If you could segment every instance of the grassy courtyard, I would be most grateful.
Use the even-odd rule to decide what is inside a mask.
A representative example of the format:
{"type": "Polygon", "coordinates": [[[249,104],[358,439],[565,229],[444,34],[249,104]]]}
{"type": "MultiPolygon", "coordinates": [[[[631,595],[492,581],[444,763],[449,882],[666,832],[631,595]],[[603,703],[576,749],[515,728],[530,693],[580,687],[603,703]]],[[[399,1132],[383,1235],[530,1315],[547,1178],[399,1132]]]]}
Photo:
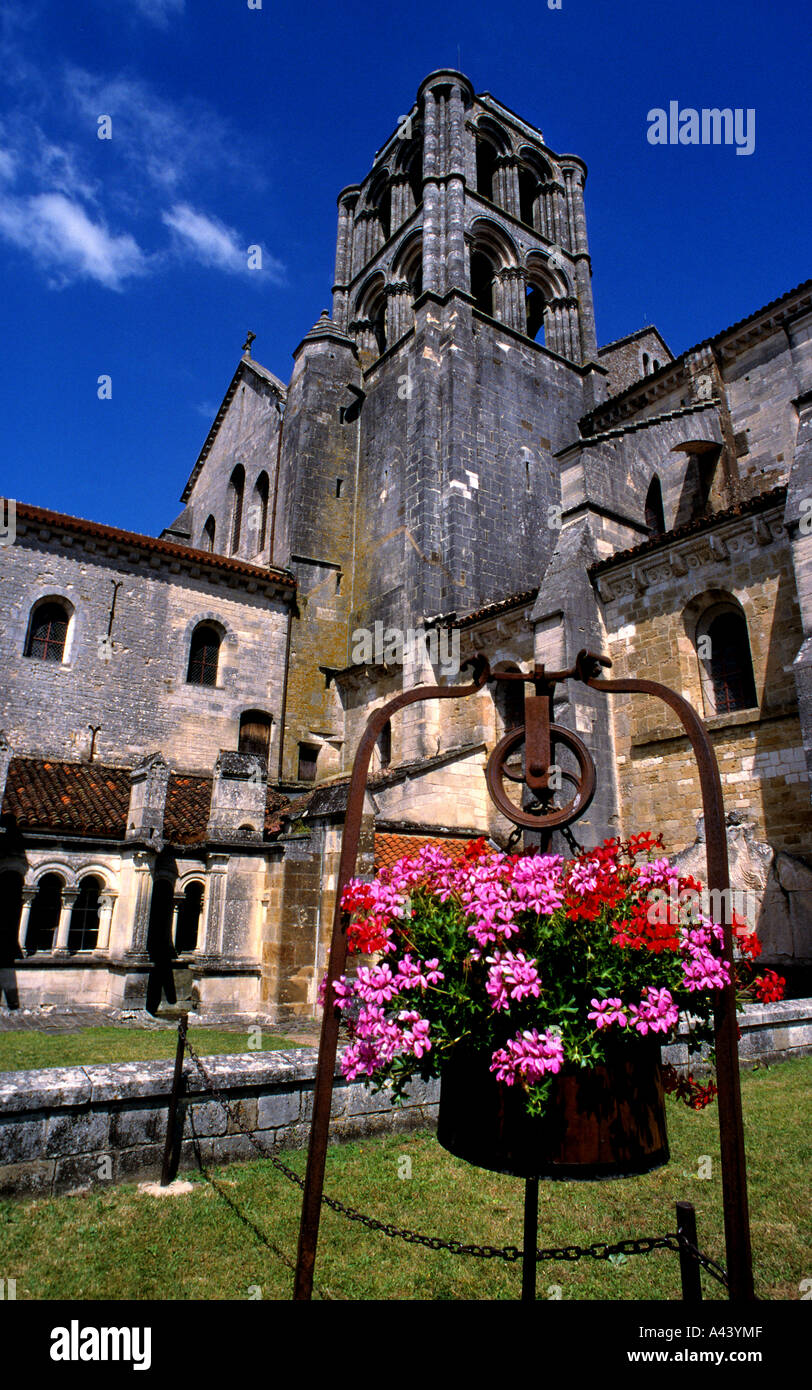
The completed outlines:
{"type": "MultiPolygon", "coordinates": [[[[100,1188],[85,1195],[0,1204],[0,1265],[17,1283],[17,1299],[289,1299],[300,1209],[300,1191],[265,1160],[194,1174],[192,1193],[164,1200],[140,1195],[134,1187],[100,1188]]],[[[430,1134],[389,1135],[330,1148],[325,1191],[384,1221],[470,1243],[521,1246],[523,1182],[474,1169],[444,1153],[430,1134]]],[[[809,1117],[812,1057],[744,1073],[743,1087],[756,1289],[761,1300],[798,1300],[800,1281],[809,1275],[808,1165],[812,1144],[809,1117]]],[[[717,1261],[725,1262],[716,1107],[695,1114],[669,1099],[668,1120],[672,1160],[665,1168],[639,1179],[609,1183],[540,1184],[540,1244],[558,1246],[665,1233],[675,1229],[674,1202],[687,1199],[696,1205],[700,1247],[717,1261]]],[[[339,1300],[481,1300],[517,1298],[521,1266],[434,1251],[385,1237],[325,1208],[316,1270],[317,1296],[339,1300]]],[[[625,1259],[541,1264],[538,1296],[568,1300],[679,1299],[678,1257],[667,1250],[625,1259]]],[[[723,1289],[703,1273],[705,1299],[723,1298],[723,1289]]],[[[305,1152],[282,1155],[296,1172],[304,1173],[305,1152]]]]}
{"type": "MultiPolygon", "coordinates": [[[[0,1032],[0,1072],[77,1065],[170,1059],[176,1054],[177,1032],[175,1027],[152,1031],[112,1026],[86,1027],[75,1032],[25,1030],[0,1032]]],[[[302,1046],[301,1042],[267,1031],[258,1039],[252,1039],[248,1030],[226,1030],[193,1028],[189,1033],[196,1051],[207,1055],[240,1053],[252,1050],[275,1050],[302,1046]]]]}

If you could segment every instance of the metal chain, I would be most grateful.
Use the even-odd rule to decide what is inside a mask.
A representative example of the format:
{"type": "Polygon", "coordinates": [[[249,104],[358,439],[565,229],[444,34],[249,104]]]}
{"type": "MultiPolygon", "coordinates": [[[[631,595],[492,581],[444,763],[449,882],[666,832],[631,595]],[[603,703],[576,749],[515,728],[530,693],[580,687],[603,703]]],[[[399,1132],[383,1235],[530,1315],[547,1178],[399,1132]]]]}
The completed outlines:
{"type": "MultiPolygon", "coordinates": [[[[627,1239],[616,1243],[596,1242],[584,1247],[574,1245],[563,1247],[539,1248],[536,1253],[537,1262],[560,1261],[573,1262],[583,1257],[606,1260],[618,1255],[646,1254],[657,1249],[679,1250],[685,1247],[710,1274],[727,1288],[728,1282],[724,1269],[699,1251],[681,1235],[670,1233],[664,1236],[627,1239]]],[[[371,1230],[434,1250],[447,1250],[451,1253],[488,1259],[499,1258],[510,1263],[522,1259],[523,1253],[517,1246],[496,1247],[491,1245],[467,1244],[434,1236],[428,1236],[366,1215],[325,1194],[321,1199],[326,1206],[371,1230]]],[[[274,1155],[266,1152],[251,1131],[247,1129],[218,1085],[206,1070],[200,1058],[187,1038],[186,1048],[208,1090],[222,1106],[236,1127],[248,1138],[260,1155],[300,1188],[304,1189],[304,1179],[274,1155]]]]}

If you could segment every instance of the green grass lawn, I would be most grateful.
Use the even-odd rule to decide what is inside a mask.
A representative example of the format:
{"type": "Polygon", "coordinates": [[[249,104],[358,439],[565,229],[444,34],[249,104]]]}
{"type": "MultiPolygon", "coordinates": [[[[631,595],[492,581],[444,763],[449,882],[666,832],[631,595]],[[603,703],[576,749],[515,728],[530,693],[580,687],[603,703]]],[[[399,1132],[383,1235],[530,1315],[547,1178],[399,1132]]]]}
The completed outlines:
{"type": "MultiPolygon", "coordinates": [[[[0,1033],[0,1072],[99,1063],[169,1059],[175,1056],[177,1033],[175,1028],[154,1031],[112,1026],[87,1027],[75,1033],[58,1033],[23,1030],[0,1033]]],[[[200,1029],[190,1028],[189,1037],[196,1051],[202,1054],[228,1054],[256,1050],[273,1050],[297,1047],[303,1044],[278,1034],[263,1031],[260,1038],[261,1048],[249,1048],[249,1029],[235,1030],[200,1029]]]]}
{"type": "MultiPolygon", "coordinates": [[[[291,1293],[301,1194],[265,1160],[215,1169],[212,1182],[195,1173],[192,1194],[162,1199],[140,1196],[132,1185],[69,1197],[0,1204],[0,1268],[17,1281],[17,1299],[288,1299],[291,1293]]],[[[523,1182],[473,1168],[445,1154],[430,1134],[391,1135],[330,1147],[325,1191],[385,1221],[469,1243],[521,1246],[523,1182]]],[[[553,1246],[667,1233],[675,1229],[674,1202],[688,1199],[696,1205],[700,1248],[723,1264],[724,1252],[717,1116],[715,1107],[696,1114],[669,1099],[668,1120],[672,1160],[665,1168],[642,1178],[604,1183],[541,1183],[539,1244],[553,1246]]],[[[756,1290],[762,1300],[797,1300],[809,1267],[808,1165],[811,1130],[808,1115],[812,1059],[800,1059],[744,1074],[743,1084],[756,1290]]],[[[317,1296],[341,1300],[481,1300],[518,1298],[521,1265],[436,1252],[374,1233],[325,1208],[316,1271],[317,1296]]],[[[621,1261],[544,1262],[539,1268],[539,1297],[569,1300],[680,1299],[678,1256],[666,1250],[621,1261]]],[[[704,1297],[709,1300],[725,1297],[722,1288],[703,1273],[704,1297]]],[[[298,1173],[305,1171],[304,1150],[283,1156],[298,1173]]]]}

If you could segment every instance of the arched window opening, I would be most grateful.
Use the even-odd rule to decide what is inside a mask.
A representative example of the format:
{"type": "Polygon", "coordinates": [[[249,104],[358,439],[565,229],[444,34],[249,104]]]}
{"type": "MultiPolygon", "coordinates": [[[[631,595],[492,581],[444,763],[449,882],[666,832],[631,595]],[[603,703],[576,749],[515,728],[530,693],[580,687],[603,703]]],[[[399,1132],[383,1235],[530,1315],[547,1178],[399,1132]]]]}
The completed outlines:
{"type": "Polygon", "coordinates": [[[298,746],[298,761],[297,780],[304,782],[315,782],[317,778],[317,764],[320,747],[306,742],[300,742],[298,746]]]}
{"type": "Polygon", "coordinates": [[[471,292],[480,311],[493,318],[494,308],[493,297],[494,267],[489,257],[481,251],[474,251],[471,256],[471,292]]]}
{"type": "Polygon", "coordinates": [[[700,663],[706,713],[719,715],[757,707],[757,698],[746,619],[740,608],[731,604],[715,606],[704,614],[697,627],[696,648],[700,663]]]}
{"type": "Polygon", "coordinates": [[[103,886],[99,879],[89,875],[81,881],[79,893],[71,913],[68,938],[68,949],[70,953],[93,951],[97,945],[99,925],[99,895],[103,886]]]}
{"type": "Polygon", "coordinates": [[[652,479],[648,489],[645,504],[645,522],[651,537],[657,537],[664,535],[666,529],[665,524],[661,482],[656,474],[652,479]]]}
{"type": "Polygon", "coordinates": [[[239,549],[242,532],[242,520],[245,480],[245,472],[242,465],[237,465],[233,471],[230,480],[229,489],[231,501],[231,553],[235,554],[239,549]]]}
{"type": "MultiPolygon", "coordinates": [[[[494,687],[494,701],[502,726],[502,733],[506,733],[511,730],[523,726],[525,721],[525,710],[524,706],[525,688],[523,681],[496,681],[494,687]]],[[[519,669],[511,664],[500,669],[513,671],[519,669]]]]}
{"type": "Polygon", "coordinates": [[[23,877],[20,872],[10,870],[0,873],[0,968],[11,966],[20,953],[18,936],[22,907],[22,895],[23,877]]]}
{"type": "Polygon", "coordinates": [[[419,207],[422,202],[422,144],[416,144],[415,153],[411,158],[407,168],[407,179],[410,187],[415,208],[419,207]]]}
{"type": "Polygon", "coordinates": [[[649,368],[650,360],[648,352],[642,352],[642,362],[643,374],[644,376],[649,374],[649,368]]]}
{"type": "Polygon", "coordinates": [[[654,359],[652,365],[652,372],[657,372],[661,365],[658,359],[654,359]]]}
{"type": "Polygon", "coordinates": [[[70,612],[66,605],[58,601],[50,600],[36,606],[31,615],[28,637],[24,652],[25,656],[41,660],[61,663],[64,659],[65,646],[70,619],[70,612]]]}
{"type": "Polygon", "coordinates": [[[241,715],[240,720],[238,751],[242,754],[253,754],[262,758],[267,766],[270,747],[272,725],[271,716],[259,710],[248,710],[241,715]]]}
{"type": "Polygon", "coordinates": [[[529,169],[520,166],[519,173],[519,185],[520,219],[526,226],[534,227],[534,209],[540,186],[537,176],[529,169]]]}
{"type": "Polygon", "coordinates": [[[203,898],[203,886],[199,881],[188,884],[184,892],[183,901],[178,910],[176,931],[175,948],[177,955],[197,951],[199,928],[203,898]]]}
{"type": "Polygon", "coordinates": [[[388,721],[385,725],[378,737],[377,744],[381,768],[388,768],[391,763],[391,721],[388,721]]]}
{"type": "Polygon", "coordinates": [[[386,304],[385,297],[381,296],[374,304],[371,311],[371,324],[379,355],[384,353],[387,345],[386,330],[386,304]]]}
{"type": "Polygon", "coordinates": [[[187,675],[187,683],[214,687],[217,682],[219,650],[221,639],[215,628],[208,624],[202,623],[197,626],[192,634],[187,675]]]}
{"type": "Polygon", "coordinates": [[[489,200],[494,202],[494,182],[496,169],[497,153],[494,147],[487,141],[478,138],[476,145],[476,161],[477,191],[489,200]]]}
{"type": "Polygon", "coordinates": [[[538,342],[544,343],[544,313],[546,301],[543,291],[536,285],[528,285],[526,291],[527,336],[538,342]]]}
{"type": "Polygon", "coordinates": [[[269,507],[269,478],[267,473],[264,469],[259,475],[255,484],[255,489],[258,513],[257,517],[256,550],[263,551],[266,545],[269,507]]]}
{"type": "Polygon", "coordinates": [[[63,883],[59,875],[52,873],[43,876],[38,885],[36,895],[31,906],[26,943],[27,954],[52,951],[61,912],[63,883]]]}
{"type": "Polygon", "coordinates": [[[207,519],[203,529],[202,548],[209,552],[214,552],[216,529],[216,524],[214,516],[210,515],[207,519]]]}

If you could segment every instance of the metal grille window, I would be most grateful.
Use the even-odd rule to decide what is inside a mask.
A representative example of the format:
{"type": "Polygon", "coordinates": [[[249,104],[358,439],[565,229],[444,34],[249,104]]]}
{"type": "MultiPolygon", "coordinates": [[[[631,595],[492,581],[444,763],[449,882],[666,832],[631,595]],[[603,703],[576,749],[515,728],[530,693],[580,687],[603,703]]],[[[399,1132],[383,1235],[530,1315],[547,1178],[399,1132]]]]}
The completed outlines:
{"type": "Polygon", "coordinates": [[[757,707],[758,703],[746,619],[742,610],[731,602],[714,606],[705,612],[698,624],[696,637],[697,651],[700,661],[706,714],[719,715],[757,707]]]}
{"type": "Polygon", "coordinates": [[[730,611],[719,615],[710,624],[707,631],[711,644],[710,669],[715,709],[718,714],[754,707],[757,703],[754,680],[745,620],[743,615],[730,611]]]}
{"type": "Polygon", "coordinates": [[[81,882],[78,896],[71,913],[68,938],[68,949],[70,953],[94,950],[97,944],[99,925],[99,894],[101,886],[100,881],[93,877],[87,877],[81,882]]]}
{"type": "Polygon", "coordinates": [[[216,685],[217,681],[220,636],[213,627],[201,623],[194,631],[191,640],[187,682],[212,687],[216,685]]]}
{"type": "Polygon", "coordinates": [[[64,606],[58,603],[45,603],[40,606],[32,616],[25,655],[39,660],[62,662],[69,623],[69,615],[64,606]]]}

